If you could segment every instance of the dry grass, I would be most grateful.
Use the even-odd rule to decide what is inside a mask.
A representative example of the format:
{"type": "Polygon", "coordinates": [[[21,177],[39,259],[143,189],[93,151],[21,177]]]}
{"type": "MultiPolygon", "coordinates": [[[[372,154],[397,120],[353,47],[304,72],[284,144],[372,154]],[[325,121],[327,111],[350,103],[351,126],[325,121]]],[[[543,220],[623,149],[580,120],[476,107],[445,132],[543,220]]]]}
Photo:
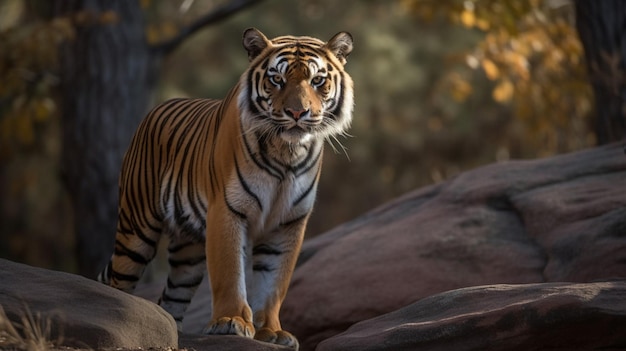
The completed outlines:
{"type": "MultiPolygon", "coordinates": [[[[60,336],[53,339],[52,334],[52,329],[53,321],[50,316],[43,318],[39,312],[33,314],[25,303],[21,314],[19,322],[10,320],[6,314],[1,304],[0,307],[0,350],[5,351],[93,351],[93,349],[86,345],[84,347],[76,348],[62,346],[64,339],[60,336]]],[[[119,348],[115,351],[187,351],[192,349],[160,348],[137,348],[125,349],[119,348]]],[[[63,335],[60,331],[58,335],[63,335]]]]}
{"type": "Polygon", "coordinates": [[[19,322],[12,322],[5,313],[4,309],[0,305],[0,349],[4,350],[35,351],[47,351],[52,349],[62,343],[62,338],[60,337],[55,340],[51,340],[52,332],[52,323],[50,317],[46,318],[42,318],[40,313],[33,314],[28,307],[25,305],[19,322]]]}

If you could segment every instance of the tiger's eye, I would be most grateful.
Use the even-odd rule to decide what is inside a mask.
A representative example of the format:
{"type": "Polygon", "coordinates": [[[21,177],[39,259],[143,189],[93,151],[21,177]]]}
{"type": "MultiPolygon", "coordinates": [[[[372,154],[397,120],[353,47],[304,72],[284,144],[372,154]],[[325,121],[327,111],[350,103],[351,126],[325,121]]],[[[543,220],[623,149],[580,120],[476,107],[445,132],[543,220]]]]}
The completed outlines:
{"type": "Polygon", "coordinates": [[[326,79],[325,77],[321,76],[316,76],[311,79],[311,84],[315,87],[319,87],[323,85],[325,83],[326,79]]]}
{"type": "Polygon", "coordinates": [[[278,87],[282,87],[284,85],[284,81],[281,75],[274,75],[269,77],[270,82],[278,87]]]}

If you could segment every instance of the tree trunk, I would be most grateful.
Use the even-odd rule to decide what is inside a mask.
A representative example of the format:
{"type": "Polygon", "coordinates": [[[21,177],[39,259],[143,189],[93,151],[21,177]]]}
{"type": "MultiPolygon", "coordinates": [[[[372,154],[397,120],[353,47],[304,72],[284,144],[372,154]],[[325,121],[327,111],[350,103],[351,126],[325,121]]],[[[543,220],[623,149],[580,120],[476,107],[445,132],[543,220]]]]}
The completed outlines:
{"type": "Polygon", "coordinates": [[[596,113],[593,124],[598,143],[603,144],[624,139],[626,133],[626,0],[575,0],[577,29],[584,48],[589,74],[595,97],[595,105],[596,113]]]}
{"type": "Polygon", "coordinates": [[[76,38],[65,44],[61,51],[60,74],[61,84],[63,148],[61,163],[63,174],[73,204],[78,274],[93,278],[108,261],[112,250],[117,219],[118,177],[124,153],[139,122],[144,116],[154,84],[155,70],[157,57],[151,54],[144,36],[143,14],[138,1],[120,0],[66,0],[57,2],[56,15],[73,17],[76,25],[76,38]]]}
{"type": "Polygon", "coordinates": [[[137,0],[56,0],[55,15],[73,18],[76,28],[76,38],[65,44],[61,51],[60,67],[63,145],[61,165],[65,182],[73,204],[78,272],[86,277],[95,277],[108,261],[113,248],[117,220],[118,178],[123,156],[138,125],[147,111],[151,94],[155,86],[160,60],[200,29],[223,20],[261,0],[233,0],[200,17],[169,40],[149,46],[144,35],[143,12],[137,0]]]}

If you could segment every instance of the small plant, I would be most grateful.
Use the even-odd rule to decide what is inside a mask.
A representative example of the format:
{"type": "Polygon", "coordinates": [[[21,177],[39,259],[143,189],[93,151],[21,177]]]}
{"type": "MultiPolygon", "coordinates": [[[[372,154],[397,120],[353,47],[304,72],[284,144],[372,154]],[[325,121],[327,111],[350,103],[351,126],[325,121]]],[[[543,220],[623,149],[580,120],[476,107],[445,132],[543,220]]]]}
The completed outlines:
{"type": "Polygon", "coordinates": [[[50,317],[43,319],[40,313],[33,314],[25,304],[21,318],[21,322],[12,322],[9,318],[0,304],[0,349],[7,350],[44,351],[53,348],[54,344],[59,345],[63,342],[61,337],[54,341],[50,340],[52,333],[52,323],[50,317]]]}

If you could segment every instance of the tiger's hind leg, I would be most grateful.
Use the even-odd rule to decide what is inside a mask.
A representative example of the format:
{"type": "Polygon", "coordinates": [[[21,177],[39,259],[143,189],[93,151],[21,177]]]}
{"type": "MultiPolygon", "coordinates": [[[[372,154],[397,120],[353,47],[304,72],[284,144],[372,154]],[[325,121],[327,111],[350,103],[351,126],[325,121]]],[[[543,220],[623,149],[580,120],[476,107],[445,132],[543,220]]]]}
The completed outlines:
{"type": "Polygon", "coordinates": [[[157,244],[160,237],[160,228],[147,228],[143,229],[137,228],[131,229],[123,224],[121,220],[119,220],[115,240],[114,252],[108,264],[98,276],[98,281],[118,289],[129,293],[134,290],[145,269],[146,265],[154,258],[157,250],[157,244]]]}
{"type": "Polygon", "coordinates": [[[186,310],[203,278],[204,273],[206,269],[205,262],[205,245],[204,241],[189,241],[177,240],[172,236],[171,241],[168,247],[170,271],[165,288],[159,301],[159,305],[163,307],[175,320],[179,330],[181,330],[183,317],[186,310]]]}

